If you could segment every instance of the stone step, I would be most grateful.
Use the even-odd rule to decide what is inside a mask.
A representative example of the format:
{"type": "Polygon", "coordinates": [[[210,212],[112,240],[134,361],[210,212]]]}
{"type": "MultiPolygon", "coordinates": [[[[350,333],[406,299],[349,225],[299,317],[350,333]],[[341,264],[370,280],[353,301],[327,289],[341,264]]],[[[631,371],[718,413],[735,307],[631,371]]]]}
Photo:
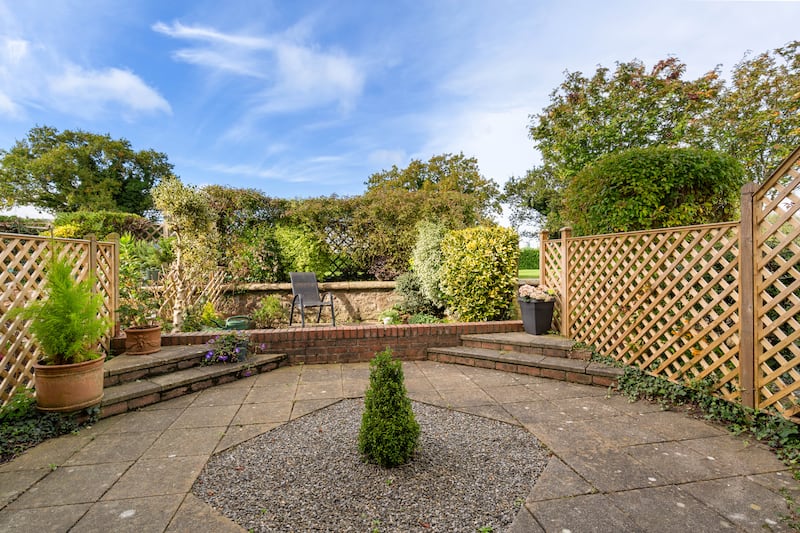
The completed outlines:
{"type": "Polygon", "coordinates": [[[558,357],[574,359],[587,359],[592,355],[590,351],[577,347],[575,341],[558,335],[531,335],[524,332],[509,332],[511,333],[477,334],[461,335],[461,341],[463,346],[489,349],[503,351],[511,351],[535,355],[542,355],[550,357],[558,357]]]}
{"type": "Polygon", "coordinates": [[[123,382],[104,388],[104,394],[101,404],[100,419],[159,402],[260,373],[273,370],[287,361],[286,354],[255,354],[248,356],[247,361],[232,363],[197,366],[156,375],[147,375],[139,379],[123,382]]]}
{"type": "Polygon", "coordinates": [[[158,352],[145,355],[119,355],[105,362],[104,367],[104,386],[108,387],[152,376],[160,375],[200,365],[203,357],[209,348],[204,344],[197,345],[165,346],[158,352]]]}
{"type": "Polygon", "coordinates": [[[427,352],[429,360],[505,371],[585,384],[604,386],[616,385],[618,379],[623,373],[623,369],[611,367],[590,361],[524,353],[520,352],[467,346],[429,348],[427,352]]]}

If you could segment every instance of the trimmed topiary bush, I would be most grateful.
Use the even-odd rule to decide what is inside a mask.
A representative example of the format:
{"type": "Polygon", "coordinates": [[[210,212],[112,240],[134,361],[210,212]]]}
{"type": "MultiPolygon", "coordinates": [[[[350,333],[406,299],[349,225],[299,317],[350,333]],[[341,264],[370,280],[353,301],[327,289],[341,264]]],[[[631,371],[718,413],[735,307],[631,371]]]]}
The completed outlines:
{"type": "Polygon", "coordinates": [[[388,348],[378,353],[370,363],[370,384],[365,395],[365,408],[359,434],[359,450],[366,461],[390,468],[406,463],[411,457],[417,445],[420,429],[413,412],[404,384],[404,378],[401,362],[392,358],[392,350],[388,348]]]}
{"type": "Polygon", "coordinates": [[[517,287],[519,251],[518,236],[516,232],[510,229],[497,226],[484,226],[450,232],[442,242],[442,250],[444,257],[442,268],[442,288],[449,308],[462,321],[482,321],[505,320],[510,318],[517,287]]]}

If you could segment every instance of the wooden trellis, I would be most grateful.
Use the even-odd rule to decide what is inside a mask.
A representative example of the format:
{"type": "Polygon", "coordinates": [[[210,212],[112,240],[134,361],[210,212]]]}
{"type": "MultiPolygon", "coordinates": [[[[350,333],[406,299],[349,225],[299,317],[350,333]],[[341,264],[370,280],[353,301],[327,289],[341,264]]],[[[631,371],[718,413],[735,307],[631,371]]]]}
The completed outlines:
{"type": "Polygon", "coordinates": [[[594,346],[601,353],[674,381],[713,377],[719,395],[755,408],[772,408],[787,417],[797,415],[800,384],[800,268],[800,148],[791,155],[761,187],[749,183],[742,191],[742,220],[738,222],[574,238],[566,227],[559,240],[549,240],[545,232],[541,238],[541,282],[559,290],[555,321],[562,334],[594,346]]]}
{"type": "MultiPolygon", "coordinates": [[[[116,295],[117,256],[116,242],[99,242],[95,240],[53,239],[37,236],[13,234],[0,234],[0,260],[4,268],[0,272],[0,314],[0,352],[2,359],[0,366],[0,404],[4,404],[18,386],[30,386],[32,381],[32,366],[41,353],[28,331],[28,323],[20,318],[10,319],[7,313],[13,308],[22,307],[42,296],[45,276],[44,267],[55,247],[61,257],[67,257],[73,265],[73,272],[78,280],[85,280],[93,273],[96,279],[95,289],[104,296],[103,314],[114,319],[117,306],[116,295]]],[[[103,347],[107,350],[110,339],[103,339],[103,347]]]]}

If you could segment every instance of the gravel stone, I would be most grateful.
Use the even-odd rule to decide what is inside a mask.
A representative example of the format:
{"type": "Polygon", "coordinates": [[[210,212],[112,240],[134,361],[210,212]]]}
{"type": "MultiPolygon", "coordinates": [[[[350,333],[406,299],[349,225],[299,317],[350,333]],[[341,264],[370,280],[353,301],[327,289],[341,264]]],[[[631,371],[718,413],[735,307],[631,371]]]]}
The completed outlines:
{"type": "Polygon", "coordinates": [[[413,409],[421,430],[419,445],[411,462],[391,470],[363,462],[358,451],[358,433],[364,408],[363,400],[343,400],[331,406],[285,424],[212,457],[193,486],[194,494],[249,531],[375,531],[474,532],[486,526],[497,532],[508,528],[548,460],[548,452],[523,428],[473,415],[413,402],[413,409]]]}

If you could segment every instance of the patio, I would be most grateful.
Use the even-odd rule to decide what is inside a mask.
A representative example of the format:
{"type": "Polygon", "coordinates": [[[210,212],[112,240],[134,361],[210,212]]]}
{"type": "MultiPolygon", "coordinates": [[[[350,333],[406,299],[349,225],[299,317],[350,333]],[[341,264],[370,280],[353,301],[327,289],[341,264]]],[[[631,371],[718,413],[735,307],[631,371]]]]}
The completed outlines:
{"type": "MultiPolygon", "coordinates": [[[[578,531],[789,530],[780,518],[788,512],[782,488],[800,496],[800,486],[772,452],[747,438],[731,436],[721,427],[645,402],[630,402],[606,388],[430,361],[404,362],[407,386],[411,399],[524,426],[554,453],[517,516],[512,531],[578,531]]],[[[101,420],[91,428],[44,443],[0,468],[0,531],[99,531],[244,531],[191,494],[192,484],[211,455],[344,398],[361,397],[368,383],[367,363],[289,366],[101,420]]]]}

